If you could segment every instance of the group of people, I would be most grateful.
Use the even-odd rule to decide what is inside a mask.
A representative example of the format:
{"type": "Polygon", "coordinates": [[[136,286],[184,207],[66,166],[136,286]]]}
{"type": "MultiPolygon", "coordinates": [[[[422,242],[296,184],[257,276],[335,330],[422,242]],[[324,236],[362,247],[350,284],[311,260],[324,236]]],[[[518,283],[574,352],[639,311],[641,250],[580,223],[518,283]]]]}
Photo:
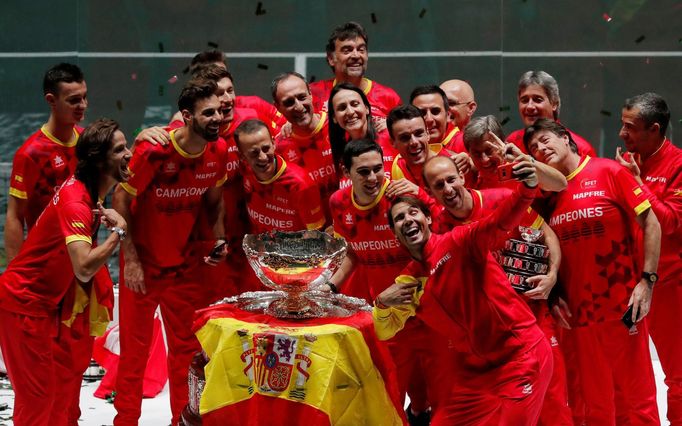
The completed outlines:
{"type": "Polygon", "coordinates": [[[682,152],[665,136],[671,114],[662,96],[648,92],[625,100],[620,135],[626,147],[612,159],[597,158],[591,144],[559,122],[560,94],[556,80],[543,70],[523,73],[518,85],[518,105],[524,127],[506,136],[495,116],[477,116],[473,87],[459,79],[415,88],[404,105],[394,90],[366,77],[369,38],[361,25],[351,21],[332,30],[326,50],[333,78],[309,83],[296,71],[276,75],[271,84],[272,103],[255,96],[238,96],[224,54],[214,50],[196,54],[178,101],[178,111],[166,126],[143,129],[130,147],[114,120],[100,119],[81,129],[88,100],[84,76],[75,64],[58,64],[45,74],[44,93],[51,110],[49,121],[26,141],[14,157],[5,232],[8,268],[0,278],[0,345],[15,392],[14,421],[17,425],[77,425],[81,376],[91,357],[93,336],[101,333],[111,314],[112,294],[105,261],[120,244],[120,352],[114,425],[136,425],[141,414],[142,384],[152,336],[154,313],[160,307],[167,341],[172,422],[175,426],[188,399],[188,365],[200,347],[191,329],[194,312],[221,298],[262,288],[240,249],[245,233],[323,229],[347,240],[348,255],[323,289],[363,298],[374,305],[375,332],[387,344],[395,364],[400,395],[411,398],[405,417],[411,425],[564,425],[660,424],[648,338],[654,340],[668,384],[668,418],[672,425],[682,424],[682,243],[682,152]],[[512,286],[495,253],[525,233],[533,233],[549,250],[547,270],[525,279],[525,291],[512,286]],[[96,243],[99,225],[112,231],[105,241],[96,243]],[[101,205],[113,188],[112,208],[101,205]]]}

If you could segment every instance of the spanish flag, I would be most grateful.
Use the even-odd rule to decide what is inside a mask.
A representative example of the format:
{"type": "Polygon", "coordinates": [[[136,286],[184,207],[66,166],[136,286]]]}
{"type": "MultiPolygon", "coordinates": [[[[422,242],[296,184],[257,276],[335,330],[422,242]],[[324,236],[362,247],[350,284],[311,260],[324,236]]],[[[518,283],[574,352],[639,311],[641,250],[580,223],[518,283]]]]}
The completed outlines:
{"type": "Polygon", "coordinates": [[[230,304],[221,304],[198,311],[194,326],[194,330],[209,360],[205,368],[206,382],[200,402],[200,412],[204,426],[229,424],[252,425],[287,425],[298,424],[321,425],[399,425],[406,424],[398,396],[394,366],[386,347],[376,338],[371,313],[361,312],[345,318],[319,318],[291,321],[243,311],[230,304]]]}

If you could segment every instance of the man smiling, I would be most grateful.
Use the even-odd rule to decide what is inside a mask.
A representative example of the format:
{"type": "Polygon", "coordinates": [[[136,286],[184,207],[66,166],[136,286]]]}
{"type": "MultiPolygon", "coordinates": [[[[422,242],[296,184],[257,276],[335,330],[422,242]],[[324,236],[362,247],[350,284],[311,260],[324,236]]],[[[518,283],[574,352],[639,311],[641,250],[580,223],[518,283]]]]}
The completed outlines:
{"type": "MultiPolygon", "coordinates": [[[[534,425],[537,421],[552,370],[550,348],[528,307],[512,289],[502,269],[488,250],[517,225],[536,194],[537,179],[534,173],[529,173],[513,194],[490,216],[469,226],[457,227],[445,234],[435,235],[430,231],[431,215],[425,203],[410,197],[398,197],[392,203],[389,212],[389,223],[399,240],[407,249],[414,260],[406,268],[395,284],[384,291],[375,299],[375,327],[380,335],[388,338],[413,315],[450,340],[458,359],[447,367],[451,369],[447,402],[434,410],[432,424],[484,424],[489,421],[497,421],[501,424],[534,425]],[[407,281],[423,283],[415,289],[414,284],[402,284],[407,281]]],[[[443,385],[438,383],[429,383],[429,388],[443,385]]]]}

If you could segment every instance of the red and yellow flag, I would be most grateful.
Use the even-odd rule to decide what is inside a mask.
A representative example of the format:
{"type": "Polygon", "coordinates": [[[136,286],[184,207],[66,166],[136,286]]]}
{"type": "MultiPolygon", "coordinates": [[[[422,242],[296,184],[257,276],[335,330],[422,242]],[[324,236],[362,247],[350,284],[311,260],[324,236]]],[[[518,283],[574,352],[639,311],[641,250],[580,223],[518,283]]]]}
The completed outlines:
{"type": "Polygon", "coordinates": [[[385,346],[379,342],[374,332],[371,313],[363,312],[344,318],[319,318],[297,321],[289,321],[243,311],[227,304],[200,310],[193,329],[210,361],[205,367],[206,381],[200,404],[200,411],[204,425],[238,424],[243,425],[285,425],[296,424],[323,425],[401,425],[405,423],[395,381],[395,369],[385,346]]]}

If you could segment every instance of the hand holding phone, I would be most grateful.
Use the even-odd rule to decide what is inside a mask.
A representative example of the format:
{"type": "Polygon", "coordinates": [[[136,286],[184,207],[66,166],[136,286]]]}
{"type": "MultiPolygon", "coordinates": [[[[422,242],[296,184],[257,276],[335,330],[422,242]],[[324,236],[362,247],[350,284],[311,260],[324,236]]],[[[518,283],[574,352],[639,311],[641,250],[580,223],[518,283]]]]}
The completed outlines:
{"type": "Polygon", "coordinates": [[[632,321],[632,316],[633,312],[634,304],[630,305],[621,319],[624,325],[629,329],[630,329],[634,326],[636,321],[632,321]]]}
{"type": "Polygon", "coordinates": [[[222,257],[223,251],[227,244],[227,242],[226,241],[222,241],[213,248],[209,254],[209,257],[213,259],[219,259],[222,257]]]}
{"type": "Polygon", "coordinates": [[[501,165],[497,167],[497,175],[499,181],[506,181],[514,179],[513,171],[513,167],[518,163],[513,162],[511,163],[506,163],[501,165]]]}
{"type": "Polygon", "coordinates": [[[223,240],[213,247],[209,255],[204,257],[204,262],[211,266],[217,266],[224,257],[226,252],[227,241],[223,240]]]}

